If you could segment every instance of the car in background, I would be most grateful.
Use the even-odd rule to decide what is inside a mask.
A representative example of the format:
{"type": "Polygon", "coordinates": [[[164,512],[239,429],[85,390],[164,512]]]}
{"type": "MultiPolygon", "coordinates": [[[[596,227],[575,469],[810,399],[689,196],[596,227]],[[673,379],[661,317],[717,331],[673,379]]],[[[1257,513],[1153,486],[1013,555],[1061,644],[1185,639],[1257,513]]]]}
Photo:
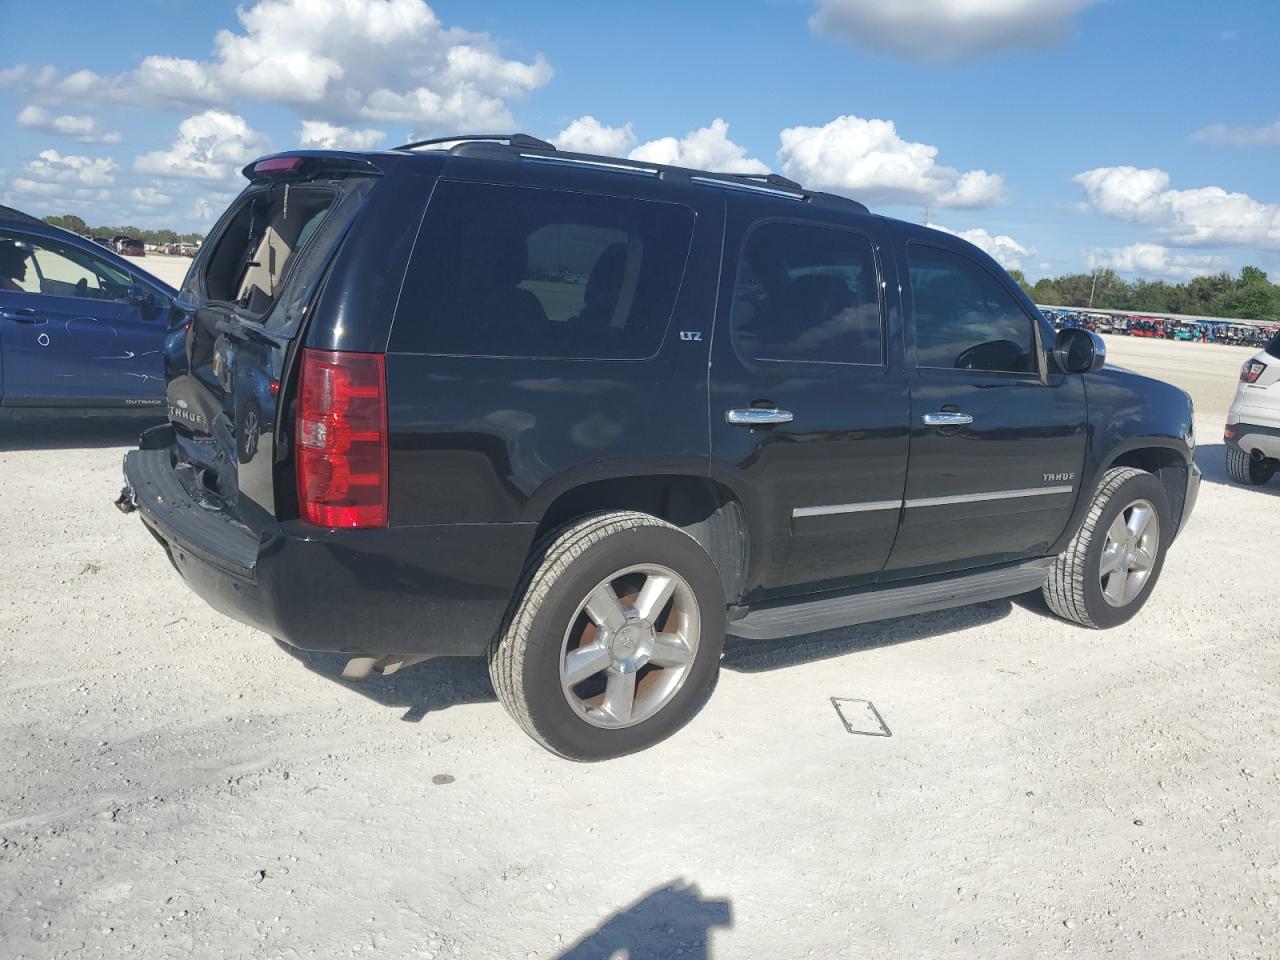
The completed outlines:
{"type": "Polygon", "coordinates": [[[1235,398],[1228,414],[1224,437],[1228,473],[1234,481],[1248,485],[1260,485],[1269,482],[1280,468],[1280,332],[1276,332],[1260,353],[1243,364],[1235,398]]]}
{"type": "Polygon", "coordinates": [[[135,238],[128,237],[116,238],[115,245],[116,252],[123,256],[142,257],[146,257],[146,249],[145,245],[142,241],[135,238]]]}
{"type": "Polygon", "coordinates": [[[177,291],[99,244],[8,207],[0,206],[0,415],[11,416],[38,413],[163,413],[166,344],[182,358],[182,328],[188,317],[177,304],[177,291]]]}

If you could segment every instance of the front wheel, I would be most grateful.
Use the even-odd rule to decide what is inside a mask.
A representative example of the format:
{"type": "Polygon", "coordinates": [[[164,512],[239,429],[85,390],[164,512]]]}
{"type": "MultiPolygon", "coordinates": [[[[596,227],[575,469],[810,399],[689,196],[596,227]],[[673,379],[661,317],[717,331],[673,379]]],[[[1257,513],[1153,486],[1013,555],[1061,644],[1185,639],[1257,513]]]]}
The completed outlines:
{"type": "Polygon", "coordinates": [[[1226,463],[1229,476],[1235,482],[1248,485],[1261,485],[1270,481],[1276,472],[1275,461],[1255,459],[1235,446],[1228,446],[1226,450],[1226,463]]]}
{"type": "Polygon", "coordinates": [[[717,672],[725,633],[725,599],[716,567],[704,549],[683,531],[651,515],[616,511],[579,520],[549,536],[535,552],[515,613],[490,652],[490,675],[500,700],[525,731],[545,748],[571,760],[603,760],[644,749],[671,735],[694,715],[717,672]]]}
{"type": "Polygon", "coordinates": [[[1125,623],[1143,607],[1160,575],[1167,547],[1172,538],[1172,520],[1167,493],[1154,475],[1138,469],[1122,467],[1109,469],[1104,475],[1085,519],[1065,552],[1058,557],[1041,591],[1047,604],[1057,615],[1087,627],[1106,628],[1125,623]]]}

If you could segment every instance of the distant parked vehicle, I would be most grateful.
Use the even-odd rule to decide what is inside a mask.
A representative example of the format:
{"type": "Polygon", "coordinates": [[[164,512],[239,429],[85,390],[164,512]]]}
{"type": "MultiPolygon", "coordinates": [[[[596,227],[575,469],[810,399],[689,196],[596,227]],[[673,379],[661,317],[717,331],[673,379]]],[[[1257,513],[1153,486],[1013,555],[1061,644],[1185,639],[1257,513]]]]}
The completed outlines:
{"type": "Polygon", "coordinates": [[[0,415],[42,411],[161,413],[164,391],[164,353],[167,342],[182,354],[182,327],[187,319],[175,302],[177,291],[95,242],[0,205],[0,415]]]}
{"type": "Polygon", "coordinates": [[[142,257],[146,257],[146,248],[143,242],[135,238],[130,238],[126,237],[118,240],[116,244],[116,251],[123,256],[142,257]]]}
{"type": "Polygon", "coordinates": [[[1228,415],[1224,436],[1228,473],[1235,482],[1247,485],[1261,485],[1271,480],[1280,467],[1280,333],[1276,333],[1262,351],[1243,364],[1236,395],[1228,415]]]}
{"type": "Polygon", "coordinates": [[[114,250],[114,242],[111,238],[103,237],[93,237],[92,242],[108,249],[114,250]]]}

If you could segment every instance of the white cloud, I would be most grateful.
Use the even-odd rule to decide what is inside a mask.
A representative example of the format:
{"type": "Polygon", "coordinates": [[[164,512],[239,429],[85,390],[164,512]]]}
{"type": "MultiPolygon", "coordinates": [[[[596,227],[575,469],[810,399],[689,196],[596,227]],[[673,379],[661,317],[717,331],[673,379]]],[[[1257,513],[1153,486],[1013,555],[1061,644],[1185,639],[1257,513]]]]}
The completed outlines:
{"type": "Polygon", "coordinates": [[[302,122],[297,138],[300,146],[311,149],[344,150],[362,151],[375,149],[387,136],[383,131],[372,129],[355,130],[321,121],[306,120],[302,122]]]}
{"type": "Polygon", "coordinates": [[[170,205],[173,200],[172,196],[163,193],[157,183],[150,186],[137,187],[130,189],[130,197],[133,202],[145,206],[156,207],[170,205]]]}
{"type": "Polygon", "coordinates": [[[960,231],[936,224],[930,223],[929,227],[957,236],[973,244],[988,254],[1007,270],[1023,269],[1023,258],[1031,255],[1035,250],[1020,243],[1007,234],[993,235],[983,228],[976,228],[960,231]]]}
{"type": "Polygon", "coordinates": [[[53,149],[47,149],[40,152],[35,159],[27,163],[24,169],[35,180],[48,183],[71,184],[83,186],[105,186],[115,182],[115,173],[118,168],[117,162],[109,158],[92,158],[75,155],[64,155],[53,149]]]}
{"type": "Polygon", "coordinates": [[[42,196],[50,196],[63,193],[65,188],[61,184],[43,181],[37,181],[21,177],[16,177],[13,182],[14,189],[21,193],[42,196]]]}
{"type": "Polygon", "coordinates": [[[1004,177],[982,170],[961,171],[936,163],[937,147],[900,138],[892,121],[842,116],[821,127],[793,127],[781,131],[779,155],[784,173],[808,187],[845,193],[865,203],[910,204],[973,209],[1003,200],[1004,177]]]}
{"type": "Polygon", "coordinates": [[[1203,142],[1214,142],[1225,143],[1237,146],[1269,146],[1280,145],[1280,120],[1269,125],[1256,127],[1246,126],[1230,126],[1220,123],[1207,126],[1194,133],[1194,139],[1203,142]]]}
{"type": "Polygon", "coordinates": [[[553,139],[554,144],[562,150],[608,156],[622,157],[637,143],[631,122],[619,127],[609,127],[590,115],[585,115],[574,120],[553,139]]]}
{"type": "Polygon", "coordinates": [[[1198,276],[1230,270],[1230,262],[1222,256],[1172,254],[1169,248],[1159,244],[1140,242],[1121,248],[1087,250],[1085,256],[1090,269],[1111,268],[1123,274],[1183,280],[1198,276]]]}
{"type": "Polygon", "coordinates": [[[818,9],[809,22],[813,29],[842,39],[861,49],[934,64],[961,62],[1015,50],[1045,49],[1061,43],[1072,31],[1078,13],[1100,0],[818,0],[818,9]]]}
{"type": "Polygon", "coordinates": [[[667,137],[647,142],[631,151],[629,158],[646,162],[673,165],[720,172],[749,173],[769,173],[769,168],[758,159],[746,157],[746,149],[728,139],[728,123],[717,117],[709,126],[692,131],[682,138],[667,137]]]}
{"type": "Polygon", "coordinates": [[[86,115],[53,115],[37,105],[28,105],[16,116],[19,126],[41,132],[73,138],[82,143],[116,144],[122,141],[121,134],[117,132],[100,132],[94,118],[86,115]]]}
{"type": "Polygon", "coordinates": [[[1084,189],[1088,205],[1100,212],[1119,219],[1153,225],[1169,243],[1187,246],[1255,245],[1262,248],[1280,249],[1280,204],[1259,202],[1246,194],[1230,192],[1215,186],[1184,190],[1169,189],[1170,175],[1159,168],[1140,169],[1130,166],[1096,168],[1077,175],[1074,179],[1084,189]]]}
{"type": "Polygon", "coordinates": [[[177,137],[168,149],[146,153],[136,158],[134,166],[137,171],[160,176],[220,181],[234,178],[240,168],[265,150],[266,139],[250,127],[242,117],[220,111],[210,110],[187,118],[180,123],[177,137]]]}
{"type": "Polygon", "coordinates": [[[148,55],[134,71],[107,77],[85,70],[64,76],[51,68],[22,65],[0,71],[0,86],[20,90],[43,103],[100,102],[169,109],[228,105],[237,97],[288,105],[333,122],[365,121],[408,123],[418,131],[500,129],[513,125],[508,103],[549,82],[553,70],[540,54],[529,62],[504,58],[489,35],[444,26],[424,0],[261,0],[238,9],[239,30],[221,30],[214,37],[214,56],[207,60],[148,55]]]}

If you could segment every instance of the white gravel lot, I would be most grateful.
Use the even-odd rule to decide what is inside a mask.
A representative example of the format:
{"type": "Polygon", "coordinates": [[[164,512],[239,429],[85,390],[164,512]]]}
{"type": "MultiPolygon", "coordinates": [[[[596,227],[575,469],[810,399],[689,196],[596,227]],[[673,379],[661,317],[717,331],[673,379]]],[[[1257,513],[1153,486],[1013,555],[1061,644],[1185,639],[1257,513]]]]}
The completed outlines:
{"type": "Polygon", "coordinates": [[[733,643],[709,706],[678,736],[641,755],[591,767],[560,762],[528,741],[493,699],[482,663],[440,659],[358,686],[337,681],[338,659],[286,653],[267,637],[216,615],[186,589],[138,521],[111,508],[132,427],[104,423],[0,425],[0,936],[3,958],[102,957],[711,958],[880,957],[1275,957],[1280,955],[1280,653],[1274,545],[1280,541],[1280,479],[1260,490],[1227,484],[1220,435],[1243,350],[1112,337],[1113,360],[1185,384],[1197,398],[1204,484],[1194,520],[1173,548],[1153,600],[1131,624],[1091,633],[1051,618],[1037,601],[995,602],[768,645],[733,643]],[[831,696],[871,699],[893,736],[850,736],[833,711],[831,696]]]}

